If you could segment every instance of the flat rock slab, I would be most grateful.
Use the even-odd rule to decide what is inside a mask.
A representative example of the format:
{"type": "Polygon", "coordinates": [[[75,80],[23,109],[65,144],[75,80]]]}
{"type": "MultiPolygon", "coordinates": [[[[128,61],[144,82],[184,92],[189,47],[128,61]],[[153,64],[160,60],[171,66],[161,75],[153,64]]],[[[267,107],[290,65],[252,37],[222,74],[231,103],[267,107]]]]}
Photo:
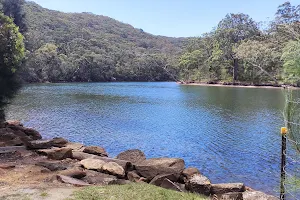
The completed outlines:
{"type": "Polygon", "coordinates": [[[243,183],[227,183],[225,184],[212,184],[211,187],[211,193],[214,194],[222,194],[234,192],[243,192],[245,191],[245,187],[243,183]]]}
{"type": "Polygon", "coordinates": [[[153,178],[150,182],[150,184],[156,185],[157,186],[161,186],[161,185],[165,178],[166,179],[167,179],[173,182],[177,182],[179,177],[179,175],[177,174],[161,174],[163,175],[158,175],[153,178]]]}
{"type": "Polygon", "coordinates": [[[62,160],[67,158],[71,158],[73,157],[72,154],[72,149],[70,148],[60,148],[56,149],[52,149],[52,150],[47,152],[47,156],[49,159],[58,160],[62,160]]]}
{"type": "Polygon", "coordinates": [[[80,143],[78,143],[68,142],[65,146],[65,147],[70,148],[75,151],[81,151],[82,153],[84,145],[80,143]]]}
{"type": "Polygon", "coordinates": [[[133,150],[128,150],[123,152],[118,155],[117,156],[116,158],[121,160],[125,160],[129,161],[133,163],[138,163],[143,161],[146,160],[146,157],[144,153],[140,150],[136,149],[131,149],[133,150]]]}
{"type": "Polygon", "coordinates": [[[57,179],[62,182],[65,183],[80,187],[84,186],[88,186],[91,185],[81,180],[66,176],[62,175],[57,175],[57,179]]]}
{"type": "Polygon", "coordinates": [[[119,177],[124,177],[125,175],[125,170],[121,166],[114,162],[107,162],[109,163],[105,163],[102,167],[102,169],[103,171],[113,175],[115,175],[119,177]]]}
{"type": "Polygon", "coordinates": [[[105,163],[104,161],[97,159],[88,158],[88,159],[81,160],[80,163],[85,169],[92,170],[96,170],[101,171],[103,166],[105,163]]]}
{"type": "Polygon", "coordinates": [[[59,148],[64,147],[65,147],[68,142],[66,139],[59,137],[55,137],[57,138],[53,138],[52,141],[52,145],[55,147],[61,147],[59,148]]]}
{"type": "Polygon", "coordinates": [[[86,172],[82,170],[75,168],[74,169],[70,169],[64,170],[59,172],[59,175],[69,176],[70,177],[80,179],[86,176],[86,172]]]}
{"type": "Polygon", "coordinates": [[[85,153],[96,155],[103,157],[108,157],[108,155],[104,148],[96,146],[87,146],[89,147],[85,147],[83,150],[84,154],[85,153]]]}
{"type": "Polygon", "coordinates": [[[273,196],[269,195],[268,195],[262,192],[256,191],[247,191],[243,193],[243,200],[278,200],[280,199],[273,196]]]}
{"type": "Polygon", "coordinates": [[[28,149],[47,149],[52,147],[52,141],[50,140],[35,140],[31,141],[28,141],[26,145],[28,149]]]}
{"type": "Polygon", "coordinates": [[[86,170],[86,176],[83,178],[81,179],[90,184],[99,185],[107,185],[112,181],[116,180],[118,179],[114,176],[106,174],[99,172],[88,170],[86,170]]]}
{"type": "Polygon", "coordinates": [[[190,178],[186,184],[186,189],[191,192],[194,192],[199,194],[203,194],[207,196],[211,195],[210,194],[211,184],[210,180],[206,177],[202,175],[193,175],[191,179],[190,178]]]}
{"type": "Polygon", "coordinates": [[[15,165],[13,164],[8,164],[10,163],[6,164],[0,164],[0,169],[11,169],[15,168],[15,165]]]}
{"type": "Polygon", "coordinates": [[[161,184],[160,187],[167,189],[169,189],[174,190],[179,192],[183,192],[179,186],[173,182],[166,178],[165,178],[161,184]]]}
{"type": "Polygon", "coordinates": [[[56,171],[65,170],[69,167],[68,166],[67,164],[60,163],[62,162],[56,162],[46,161],[44,162],[39,162],[35,164],[35,165],[47,168],[48,169],[51,171],[56,171]]]}
{"type": "Polygon", "coordinates": [[[146,178],[151,180],[152,179],[156,176],[162,174],[179,174],[184,170],[185,166],[184,160],[183,159],[173,158],[154,158],[152,159],[148,159],[136,164],[135,165],[136,171],[142,176],[146,178]]]}

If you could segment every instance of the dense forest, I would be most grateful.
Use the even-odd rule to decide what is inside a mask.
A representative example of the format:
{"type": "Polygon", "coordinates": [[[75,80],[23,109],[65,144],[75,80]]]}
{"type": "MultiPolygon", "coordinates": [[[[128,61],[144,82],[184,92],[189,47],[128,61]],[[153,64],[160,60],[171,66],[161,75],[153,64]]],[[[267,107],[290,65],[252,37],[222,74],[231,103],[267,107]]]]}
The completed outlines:
{"type": "Polygon", "coordinates": [[[138,29],[110,18],[89,13],[64,13],[43,8],[35,3],[22,0],[0,0],[0,9],[6,15],[12,18],[25,38],[24,42],[26,48],[25,57],[18,71],[18,75],[24,82],[66,82],[131,81],[168,81],[181,80],[185,82],[196,82],[250,84],[291,84],[300,85],[300,6],[294,6],[287,2],[279,6],[277,12],[274,11],[275,18],[268,24],[255,22],[249,15],[241,13],[235,14],[227,14],[212,31],[204,34],[200,37],[186,38],[175,38],[160,36],[156,36],[146,33],[142,29],[138,29]]]}
{"type": "Polygon", "coordinates": [[[275,19],[268,24],[258,23],[253,20],[250,16],[242,13],[236,14],[229,14],[223,19],[219,23],[212,31],[198,38],[193,38],[178,61],[179,65],[181,79],[187,82],[207,82],[214,83],[221,82],[231,84],[251,84],[255,85],[268,84],[276,85],[285,83],[290,84],[300,85],[300,5],[294,6],[287,2],[279,6],[275,15],[275,19]]]}
{"type": "Polygon", "coordinates": [[[108,17],[96,15],[89,13],[64,13],[43,8],[35,3],[27,1],[24,5],[25,20],[28,28],[25,34],[26,41],[27,55],[21,75],[26,82],[56,82],[67,81],[86,82],[91,81],[95,82],[100,81],[160,81],[173,80],[172,74],[176,74],[174,70],[176,63],[176,59],[181,53],[185,38],[172,38],[160,36],[156,36],[146,33],[141,29],[137,29],[127,24],[122,23],[108,17]]]}

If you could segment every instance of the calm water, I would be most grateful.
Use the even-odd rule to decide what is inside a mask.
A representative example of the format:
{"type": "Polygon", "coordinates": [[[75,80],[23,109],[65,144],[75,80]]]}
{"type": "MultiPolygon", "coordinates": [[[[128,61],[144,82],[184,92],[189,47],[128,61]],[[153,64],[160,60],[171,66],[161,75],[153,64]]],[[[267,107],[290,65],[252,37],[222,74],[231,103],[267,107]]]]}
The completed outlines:
{"type": "Polygon", "coordinates": [[[62,136],[72,141],[81,142],[87,145],[100,145],[107,149],[110,156],[116,156],[119,152],[129,149],[137,148],[143,150],[148,158],[165,156],[182,158],[186,161],[186,165],[198,167],[203,174],[208,176],[214,183],[231,182],[242,182],[256,189],[275,194],[279,187],[281,138],[279,132],[280,128],[283,124],[282,113],[284,100],[282,91],[277,89],[232,88],[189,86],[182,86],[175,83],[75,83],[73,84],[51,84],[29,85],[24,88],[7,110],[8,118],[21,120],[27,126],[36,128],[47,138],[58,136],[62,136]]]}

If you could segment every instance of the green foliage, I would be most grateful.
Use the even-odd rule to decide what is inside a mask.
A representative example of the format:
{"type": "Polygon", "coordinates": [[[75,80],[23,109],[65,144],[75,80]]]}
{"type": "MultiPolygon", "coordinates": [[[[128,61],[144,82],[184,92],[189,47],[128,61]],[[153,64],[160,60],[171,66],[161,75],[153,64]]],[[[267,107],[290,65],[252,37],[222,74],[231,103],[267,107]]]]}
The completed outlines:
{"type": "Polygon", "coordinates": [[[13,95],[16,91],[18,89],[19,85],[16,79],[15,73],[18,68],[20,63],[24,57],[24,53],[25,49],[24,50],[23,36],[19,33],[19,29],[13,22],[10,18],[0,13],[0,121],[4,121],[3,107],[13,95]]]}
{"type": "Polygon", "coordinates": [[[179,38],[172,38],[150,35],[141,30],[107,17],[86,13],[64,13],[45,9],[32,2],[27,2],[24,8],[28,25],[28,31],[26,34],[26,46],[29,51],[27,55],[27,60],[22,69],[21,77],[28,82],[60,82],[65,81],[70,82],[75,81],[79,82],[98,81],[164,81],[176,79],[176,57],[180,54],[185,39],[179,38]]]}
{"type": "Polygon", "coordinates": [[[22,33],[26,32],[27,28],[26,24],[24,20],[25,18],[25,14],[23,10],[23,6],[25,2],[24,0],[0,0],[0,4],[2,4],[2,5],[0,9],[4,14],[4,15],[8,16],[13,19],[15,24],[20,28],[20,32],[22,33]]]}
{"type": "Polygon", "coordinates": [[[295,84],[300,85],[300,40],[296,40],[298,41],[290,41],[286,46],[283,51],[282,60],[283,58],[284,64],[283,63],[285,79],[288,82],[297,83],[295,84]]]}

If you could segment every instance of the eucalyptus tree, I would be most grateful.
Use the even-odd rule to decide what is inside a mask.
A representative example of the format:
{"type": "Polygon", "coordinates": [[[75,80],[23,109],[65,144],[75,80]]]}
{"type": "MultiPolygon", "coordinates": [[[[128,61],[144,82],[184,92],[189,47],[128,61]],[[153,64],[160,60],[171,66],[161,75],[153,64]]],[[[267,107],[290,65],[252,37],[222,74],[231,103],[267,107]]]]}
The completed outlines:
{"type": "Polygon", "coordinates": [[[261,32],[258,25],[250,16],[245,14],[240,13],[238,14],[228,14],[224,19],[220,21],[218,25],[215,33],[215,37],[219,44],[220,49],[223,51],[224,60],[230,61],[230,67],[228,70],[228,72],[232,73],[233,82],[239,79],[239,64],[240,60],[236,55],[234,48],[238,46],[243,40],[251,38],[255,36],[260,36],[261,32]]]}
{"type": "Polygon", "coordinates": [[[4,107],[13,96],[19,87],[18,81],[16,80],[16,76],[15,74],[20,65],[21,62],[24,57],[25,47],[24,49],[23,37],[21,33],[19,32],[19,28],[14,24],[12,19],[0,13],[0,122],[5,120],[4,111],[4,107]]]}

